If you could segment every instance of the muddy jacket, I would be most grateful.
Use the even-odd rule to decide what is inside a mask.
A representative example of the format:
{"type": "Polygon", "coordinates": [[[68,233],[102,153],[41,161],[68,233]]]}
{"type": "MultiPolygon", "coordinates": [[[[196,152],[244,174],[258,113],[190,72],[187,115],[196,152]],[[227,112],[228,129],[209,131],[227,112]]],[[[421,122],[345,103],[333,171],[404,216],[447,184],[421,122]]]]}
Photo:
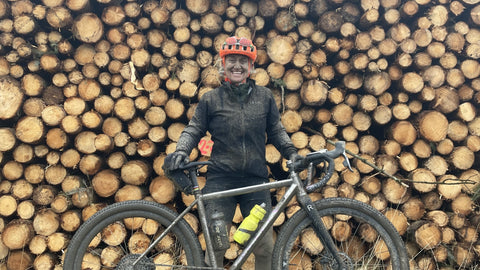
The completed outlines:
{"type": "Polygon", "coordinates": [[[288,158],[297,151],[293,145],[280,120],[280,115],[271,91],[267,88],[255,85],[252,80],[248,80],[251,88],[248,96],[244,102],[240,102],[232,93],[228,83],[225,83],[221,86],[204,94],[198,104],[194,115],[182,133],[177,144],[177,151],[182,151],[188,154],[198,143],[208,130],[214,143],[210,160],[214,163],[208,169],[209,178],[228,176],[226,175],[268,177],[265,155],[265,142],[272,143],[284,157],[288,158]]]}

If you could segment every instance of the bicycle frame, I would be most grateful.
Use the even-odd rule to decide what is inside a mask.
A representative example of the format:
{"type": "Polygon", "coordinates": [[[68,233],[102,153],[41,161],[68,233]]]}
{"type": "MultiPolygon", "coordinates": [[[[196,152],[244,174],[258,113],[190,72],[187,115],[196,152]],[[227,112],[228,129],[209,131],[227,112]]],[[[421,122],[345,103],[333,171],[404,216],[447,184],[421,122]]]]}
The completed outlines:
{"type": "Polygon", "coordinates": [[[250,193],[258,191],[288,187],[285,193],[264,219],[264,223],[260,226],[239,255],[228,269],[233,270],[239,269],[253,251],[254,247],[267,232],[281,213],[286,207],[288,203],[295,195],[302,208],[306,210],[307,215],[311,218],[317,235],[321,240],[328,252],[334,257],[341,269],[345,269],[344,264],[340,257],[335,245],[316,210],[301,181],[297,173],[292,169],[289,178],[282,180],[223,191],[202,194],[198,186],[197,177],[197,169],[194,167],[189,169],[189,173],[195,187],[194,192],[195,200],[183,211],[178,216],[164,231],[159,237],[157,237],[135,262],[134,265],[152,249],[196,204],[201,225],[206,243],[207,254],[212,265],[205,269],[223,269],[218,267],[214,256],[213,247],[208,226],[204,201],[250,193]]]}

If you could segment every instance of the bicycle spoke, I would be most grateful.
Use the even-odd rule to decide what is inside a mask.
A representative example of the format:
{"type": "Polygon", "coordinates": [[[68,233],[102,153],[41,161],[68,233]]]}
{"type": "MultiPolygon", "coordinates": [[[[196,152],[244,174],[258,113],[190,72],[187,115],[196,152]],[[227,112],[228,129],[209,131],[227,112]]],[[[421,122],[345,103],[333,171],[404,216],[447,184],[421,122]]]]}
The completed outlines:
{"type": "Polygon", "coordinates": [[[185,221],[179,221],[154,247],[148,247],[164,232],[166,227],[175,219],[176,214],[162,205],[144,201],[129,201],[105,208],[85,222],[72,240],[67,252],[64,265],[73,270],[131,269],[132,265],[136,262],[135,269],[146,270],[179,269],[186,269],[187,264],[202,266],[203,256],[197,237],[185,221]],[[145,256],[140,257],[144,252],[145,256]]]}
{"type": "MultiPolygon", "coordinates": [[[[329,230],[340,230],[337,232],[333,233],[335,242],[345,261],[352,269],[383,269],[388,268],[390,255],[384,241],[377,234],[370,225],[353,222],[346,222],[342,220],[336,220],[334,227],[329,230]]],[[[291,251],[290,258],[289,269],[309,269],[313,266],[313,269],[336,269],[335,263],[334,259],[326,253],[320,240],[310,226],[303,230],[298,238],[295,242],[299,242],[298,249],[291,251]]]]}
{"type": "MultiPolygon", "coordinates": [[[[118,266],[123,258],[136,254],[140,254],[146,250],[155,237],[159,235],[164,229],[159,223],[151,219],[139,218],[130,218],[114,222],[105,227],[90,243],[87,252],[84,256],[83,269],[113,269],[118,266]]],[[[185,252],[174,235],[170,233],[157,244],[152,251],[148,253],[148,260],[154,269],[172,269],[170,268],[181,269],[186,263],[185,252]]]]}
{"type": "MultiPolygon", "coordinates": [[[[392,257],[396,260],[396,264],[407,269],[405,264],[409,259],[405,260],[406,254],[401,239],[394,229],[381,214],[371,209],[367,210],[361,210],[364,206],[357,203],[349,206],[350,201],[342,199],[333,199],[328,201],[338,206],[329,205],[323,209],[318,202],[319,212],[323,222],[335,245],[343,264],[349,269],[392,269],[392,257]],[[390,251],[397,253],[392,255],[390,251]]],[[[306,217],[303,212],[291,218],[279,234],[274,252],[280,253],[275,258],[274,263],[282,269],[339,269],[338,263],[330,252],[322,245],[313,228],[311,220],[306,217]]]]}

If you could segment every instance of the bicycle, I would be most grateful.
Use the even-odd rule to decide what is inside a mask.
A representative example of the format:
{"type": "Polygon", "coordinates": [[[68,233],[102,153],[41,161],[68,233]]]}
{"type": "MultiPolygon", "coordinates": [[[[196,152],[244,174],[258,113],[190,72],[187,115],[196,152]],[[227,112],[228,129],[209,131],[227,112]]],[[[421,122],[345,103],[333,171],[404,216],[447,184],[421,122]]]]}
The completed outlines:
{"type": "Polygon", "coordinates": [[[64,259],[64,269],[74,270],[91,269],[223,269],[223,266],[217,266],[213,257],[213,249],[204,206],[204,201],[225,196],[232,196],[260,190],[287,187],[284,195],[266,216],[263,223],[243,248],[241,252],[229,267],[230,270],[239,269],[251,253],[258,240],[264,235],[284,209],[289,201],[295,197],[302,208],[283,224],[278,234],[273,253],[273,269],[387,269],[402,270],[409,269],[409,259],[403,241],[395,228],[384,215],[369,205],[347,198],[326,198],[313,202],[307,194],[324,186],[334,173],[334,159],[340,156],[344,157],[343,165],[352,170],[345,152],[345,142],[337,142],[334,149],[329,152],[325,149],[307,154],[303,163],[288,161],[289,178],[282,180],[231,190],[202,194],[197,182],[198,167],[209,165],[209,161],[188,163],[182,168],[187,171],[194,186],[195,200],[179,214],[163,205],[148,201],[128,201],[115,203],[100,210],[82,224],[71,240],[64,259]],[[196,206],[208,253],[213,266],[205,265],[205,257],[197,236],[183,217],[196,206]],[[120,229],[126,238],[107,241],[99,239],[115,232],[120,229]],[[322,178],[317,182],[312,183],[314,168],[322,168],[323,164],[322,178]],[[146,223],[159,225],[157,230],[146,232],[141,229],[146,223]],[[297,173],[308,168],[308,179],[302,180],[297,173]],[[305,244],[297,244],[300,238],[305,244]],[[107,259],[100,257],[106,253],[107,259]],[[133,238],[142,240],[136,242],[133,238]]]}

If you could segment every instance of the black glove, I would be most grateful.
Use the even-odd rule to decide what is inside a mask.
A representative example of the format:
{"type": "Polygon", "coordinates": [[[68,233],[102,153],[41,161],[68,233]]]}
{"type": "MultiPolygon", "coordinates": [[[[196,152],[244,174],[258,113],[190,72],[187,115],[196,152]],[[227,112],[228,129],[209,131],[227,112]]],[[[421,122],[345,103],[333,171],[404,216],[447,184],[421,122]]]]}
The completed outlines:
{"type": "Polygon", "coordinates": [[[179,151],[175,151],[167,156],[164,161],[163,168],[165,170],[173,171],[179,169],[180,166],[185,163],[188,163],[189,159],[188,160],[188,155],[184,152],[179,151]]]}
{"type": "Polygon", "coordinates": [[[289,158],[293,163],[295,168],[303,168],[307,166],[309,164],[306,164],[305,156],[300,155],[296,153],[292,154],[291,154],[289,158]]]}

